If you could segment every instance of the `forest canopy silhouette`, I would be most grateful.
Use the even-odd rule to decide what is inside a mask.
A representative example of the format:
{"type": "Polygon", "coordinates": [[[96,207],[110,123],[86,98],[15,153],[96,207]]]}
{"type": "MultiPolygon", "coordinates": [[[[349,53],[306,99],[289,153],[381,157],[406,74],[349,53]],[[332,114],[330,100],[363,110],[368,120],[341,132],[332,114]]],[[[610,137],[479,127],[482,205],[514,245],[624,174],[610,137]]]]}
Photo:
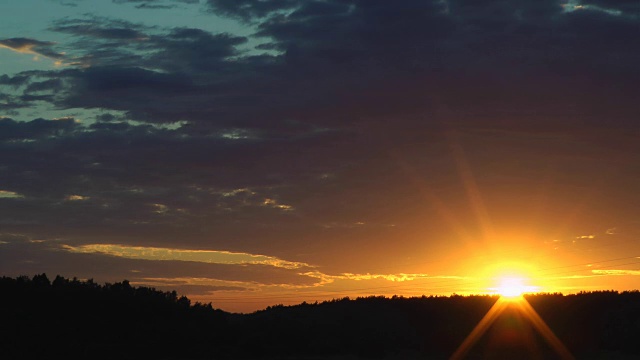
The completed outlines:
{"type": "MultiPolygon", "coordinates": [[[[195,303],[173,291],[160,291],[153,288],[131,286],[128,281],[100,284],[90,280],[68,279],[58,275],[51,281],[45,273],[32,276],[0,277],[0,314],[3,324],[0,331],[0,345],[5,357],[14,359],[63,357],[68,358],[119,359],[383,359],[447,359],[500,297],[487,295],[461,296],[384,297],[380,296],[335,299],[328,301],[287,306],[276,305],[248,314],[230,313],[215,308],[214,304],[195,303]]],[[[640,328],[640,291],[597,291],[566,295],[554,293],[524,295],[527,301],[577,359],[625,359],[640,357],[640,344],[636,341],[640,328]]],[[[553,351],[522,317],[512,311],[505,311],[471,350],[468,358],[554,358],[553,351]]]]}

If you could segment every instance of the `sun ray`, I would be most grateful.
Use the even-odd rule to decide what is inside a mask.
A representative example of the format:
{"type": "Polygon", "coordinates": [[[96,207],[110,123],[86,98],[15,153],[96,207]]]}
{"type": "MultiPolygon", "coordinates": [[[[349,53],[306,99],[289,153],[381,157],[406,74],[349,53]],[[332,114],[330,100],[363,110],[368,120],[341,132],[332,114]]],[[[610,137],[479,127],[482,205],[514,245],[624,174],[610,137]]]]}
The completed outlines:
{"type": "Polygon", "coordinates": [[[457,134],[452,128],[447,133],[449,144],[460,178],[462,181],[471,206],[476,216],[483,235],[483,240],[484,244],[493,245],[487,241],[495,238],[495,234],[490,217],[482,197],[474,175],[457,134]]]}
{"type": "Polygon", "coordinates": [[[449,360],[454,360],[463,359],[475,344],[486,332],[499,316],[508,308],[514,307],[526,319],[532,323],[534,327],[543,337],[552,348],[560,357],[563,360],[571,360],[575,359],[571,353],[564,345],[561,340],[557,337],[535,310],[523,296],[521,295],[513,298],[503,297],[501,296],[480,321],[451,356],[449,360]]]}
{"type": "Polygon", "coordinates": [[[526,299],[522,298],[525,301],[521,301],[516,304],[518,308],[531,322],[538,331],[545,339],[563,360],[570,360],[575,358],[573,356],[560,340],[553,332],[526,299]]]}
{"type": "Polygon", "coordinates": [[[503,312],[507,305],[507,302],[499,298],[471,332],[465,339],[450,358],[452,360],[463,359],[466,354],[488,329],[493,323],[499,315],[503,312]]]}

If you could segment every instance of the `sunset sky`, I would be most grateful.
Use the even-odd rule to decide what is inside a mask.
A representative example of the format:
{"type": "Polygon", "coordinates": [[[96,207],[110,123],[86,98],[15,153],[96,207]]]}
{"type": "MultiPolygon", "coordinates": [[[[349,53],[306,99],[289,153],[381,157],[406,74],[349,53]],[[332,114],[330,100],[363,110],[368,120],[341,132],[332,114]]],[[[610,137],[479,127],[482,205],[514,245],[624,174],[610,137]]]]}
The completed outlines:
{"type": "Polygon", "coordinates": [[[55,0],[8,0],[0,2],[0,276],[47,274],[112,283],[128,279],[132,285],[171,290],[230,312],[251,312],[268,306],[372,295],[407,296],[492,293],[503,276],[516,278],[533,291],[572,293],[582,291],[640,289],[640,2],[636,0],[55,0]]]}

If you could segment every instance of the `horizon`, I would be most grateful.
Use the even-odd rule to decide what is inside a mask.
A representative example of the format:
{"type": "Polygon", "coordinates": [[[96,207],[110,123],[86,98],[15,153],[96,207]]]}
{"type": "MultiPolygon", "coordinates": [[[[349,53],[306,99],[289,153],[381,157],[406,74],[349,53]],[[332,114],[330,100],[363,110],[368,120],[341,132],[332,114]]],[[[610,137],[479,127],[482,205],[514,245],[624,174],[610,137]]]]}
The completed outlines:
{"type": "Polygon", "coordinates": [[[505,294],[437,297],[386,297],[376,296],[334,299],[320,303],[304,303],[286,306],[281,304],[251,313],[228,313],[207,304],[195,303],[177,293],[132,286],[126,281],[102,286],[92,281],[83,282],[58,276],[51,282],[44,273],[32,277],[0,278],[0,289],[9,296],[2,297],[3,317],[8,325],[1,338],[7,353],[15,357],[39,358],[56,355],[109,358],[123,354],[132,359],[155,357],[187,359],[218,358],[270,358],[331,359],[345,356],[356,359],[392,359],[400,356],[406,359],[462,359],[467,357],[500,358],[526,358],[531,357],[571,359],[636,356],[639,350],[633,336],[640,292],[596,291],[564,296],[560,294],[520,294],[505,288],[505,294]],[[30,346],[34,335],[42,335],[38,346],[30,346]]]}
{"type": "Polygon", "coordinates": [[[566,293],[558,292],[528,291],[524,290],[516,293],[511,292],[503,293],[497,291],[465,294],[454,293],[446,294],[427,294],[408,296],[395,294],[391,295],[372,294],[356,296],[346,296],[318,299],[303,299],[298,302],[278,303],[269,304],[264,307],[254,308],[242,311],[236,311],[225,309],[212,302],[203,302],[192,299],[185,295],[171,289],[159,289],[145,285],[136,285],[124,278],[120,281],[99,283],[92,278],[86,279],[80,279],[76,277],[65,277],[58,274],[51,279],[46,273],[41,273],[30,276],[25,274],[14,277],[0,276],[4,278],[19,281],[23,278],[29,282],[35,281],[42,286],[43,276],[47,279],[49,286],[53,286],[55,281],[58,277],[67,282],[72,281],[77,281],[81,284],[94,284],[108,289],[111,285],[126,284],[134,289],[148,289],[153,291],[170,293],[174,292],[177,298],[187,298],[190,302],[190,306],[206,306],[210,305],[213,310],[220,310],[231,314],[246,315],[268,310],[272,308],[285,307],[294,307],[312,305],[318,305],[348,300],[353,301],[371,299],[383,299],[387,300],[404,299],[411,300],[411,299],[456,298],[460,297],[465,298],[486,297],[509,303],[513,302],[518,303],[524,301],[528,298],[556,296],[565,297],[607,293],[619,295],[640,293],[640,289],[616,290],[611,289],[583,290],[566,293]]]}

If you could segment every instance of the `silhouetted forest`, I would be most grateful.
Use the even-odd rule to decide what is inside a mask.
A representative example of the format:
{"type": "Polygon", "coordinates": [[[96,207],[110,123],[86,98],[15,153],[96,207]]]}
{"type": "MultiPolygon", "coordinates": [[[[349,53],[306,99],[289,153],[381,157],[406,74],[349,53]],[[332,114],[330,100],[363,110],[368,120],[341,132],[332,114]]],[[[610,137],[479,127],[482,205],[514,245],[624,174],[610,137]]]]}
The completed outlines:
{"type": "MultiPolygon", "coordinates": [[[[100,285],[91,280],[68,279],[58,276],[51,281],[44,273],[32,277],[0,278],[0,350],[4,359],[82,358],[87,359],[415,359],[448,359],[497,300],[497,296],[397,297],[390,298],[374,296],[352,299],[346,298],[312,304],[304,303],[292,306],[277,305],[249,314],[234,314],[215,309],[212,304],[191,303],[189,299],[176,293],[159,291],[153,288],[131,286],[128,281],[100,285]]],[[[527,300],[574,356],[578,359],[640,359],[640,292],[599,291],[571,295],[541,294],[526,296],[527,300]]],[[[507,308],[469,352],[468,358],[479,359],[553,359],[555,355],[551,348],[522,314],[507,308]]]]}

